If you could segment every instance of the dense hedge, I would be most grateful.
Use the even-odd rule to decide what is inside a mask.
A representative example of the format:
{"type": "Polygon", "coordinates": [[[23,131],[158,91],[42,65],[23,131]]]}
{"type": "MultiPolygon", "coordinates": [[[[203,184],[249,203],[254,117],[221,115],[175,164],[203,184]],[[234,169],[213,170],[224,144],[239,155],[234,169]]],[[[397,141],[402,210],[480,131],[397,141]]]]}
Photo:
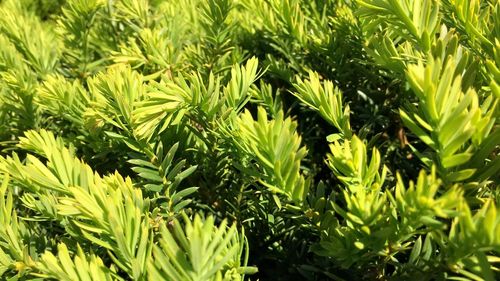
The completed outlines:
{"type": "Polygon", "coordinates": [[[499,280],[500,244],[500,148],[499,112],[500,85],[500,4],[493,0],[97,0],[0,0],[0,279],[5,280],[316,280],[499,280]]]}

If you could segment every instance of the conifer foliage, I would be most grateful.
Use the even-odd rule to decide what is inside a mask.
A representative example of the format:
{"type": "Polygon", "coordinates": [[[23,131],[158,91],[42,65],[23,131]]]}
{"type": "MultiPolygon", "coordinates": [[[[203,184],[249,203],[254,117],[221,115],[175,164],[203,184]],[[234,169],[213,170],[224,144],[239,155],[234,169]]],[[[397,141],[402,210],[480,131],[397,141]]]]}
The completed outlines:
{"type": "Polygon", "coordinates": [[[0,280],[187,280],[500,280],[500,2],[491,0],[4,0],[0,0],[0,280]]]}

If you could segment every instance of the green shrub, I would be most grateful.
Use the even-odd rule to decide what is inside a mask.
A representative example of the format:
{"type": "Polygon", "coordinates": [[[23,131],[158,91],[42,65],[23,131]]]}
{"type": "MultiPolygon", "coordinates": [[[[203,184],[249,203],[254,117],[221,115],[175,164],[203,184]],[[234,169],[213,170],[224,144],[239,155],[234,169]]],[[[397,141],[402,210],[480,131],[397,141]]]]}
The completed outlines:
{"type": "Polygon", "coordinates": [[[500,157],[500,2],[492,0],[127,0],[22,0],[0,0],[0,280],[392,280],[500,280],[500,157]]]}

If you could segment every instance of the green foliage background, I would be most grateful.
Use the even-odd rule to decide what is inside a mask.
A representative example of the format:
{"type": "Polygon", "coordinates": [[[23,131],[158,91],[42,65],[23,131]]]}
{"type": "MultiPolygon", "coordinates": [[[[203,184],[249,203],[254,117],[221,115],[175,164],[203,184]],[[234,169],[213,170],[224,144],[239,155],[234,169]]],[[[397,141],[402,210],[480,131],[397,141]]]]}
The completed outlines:
{"type": "Polygon", "coordinates": [[[440,280],[498,280],[500,256],[500,149],[499,110],[500,88],[500,3],[492,0],[76,0],[0,0],[0,279],[5,280],[440,280]]]}

